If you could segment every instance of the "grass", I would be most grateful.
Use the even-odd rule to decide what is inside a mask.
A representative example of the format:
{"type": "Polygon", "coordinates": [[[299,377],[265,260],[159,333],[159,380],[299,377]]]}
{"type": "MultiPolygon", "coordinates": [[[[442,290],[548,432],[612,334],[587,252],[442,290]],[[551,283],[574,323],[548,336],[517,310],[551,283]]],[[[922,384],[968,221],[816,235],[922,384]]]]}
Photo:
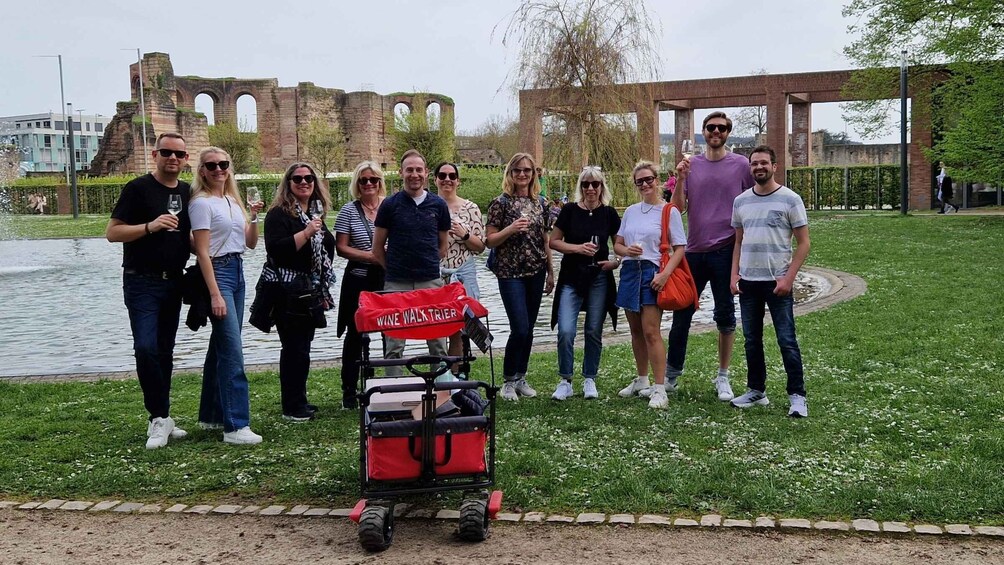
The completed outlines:
{"type": "Polygon", "coordinates": [[[0,239],[7,238],[21,238],[32,239],[57,238],[103,237],[109,220],[109,215],[81,215],[75,221],[72,216],[60,215],[7,215],[0,218],[0,239]]]}
{"type": "MultiPolygon", "coordinates": [[[[904,217],[888,214],[813,214],[811,264],[859,274],[869,283],[866,295],[797,319],[806,372],[810,419],[788,420],[782,368],[776,346],[768,346],[770,407],[739,411],[715,400],[709,379],[715,369],[714,335],[696,335],[690,341],[687,369],[667,411],[650,411],[642,400],[617,398],[616,391],[634,375],[629,345],[606,347],[602,361],[599,400],[586,402],[580,396],[559,404],[548,399],[555,383],[556,354],[534,354],[529,378],[541,397],[499,407],[498,487],[505,491],[505,508],[560,511],[653,512],[686,515],[715,512],[735,518],[761,515],[1004,524],[1004,492],[998,486],[1004,451],[1004,406],[999,397],[1004,371],[1004,308],[999,299],[999,282],[1004,276],[1004,217],[904,217]]],[[[191,436],[164,449],[146,452],[141,394],[135,381],[0,386],[0,497],[195,501],[302,502],[328,506],[350,506],[358,495],[358,427],[354,414],[339,411],[338,370],[317,370],[310,377],[311,396],[323,416],[310,424],[292,425],[279,418],[277,376],[273,373],[251,374],[253,425],[267,440],[250,450],[228,447],[195,426],[200,382],[196,374],[175,378],[173,412],[191,436]]],[[[732,367],[734,387],[740,390],[745,369],[740,335],[732,367]]],[[[478,361],[475,377],[487,375],[487,361],[478,361]]]]}

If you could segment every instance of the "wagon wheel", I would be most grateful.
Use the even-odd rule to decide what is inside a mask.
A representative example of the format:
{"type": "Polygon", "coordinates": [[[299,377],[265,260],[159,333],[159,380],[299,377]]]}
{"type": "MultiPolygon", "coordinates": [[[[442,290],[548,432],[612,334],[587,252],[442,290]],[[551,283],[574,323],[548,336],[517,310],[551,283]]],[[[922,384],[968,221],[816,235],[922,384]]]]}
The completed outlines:
{"type": "Polygon", "coordinates": [[[487,500],[481,499],[468,499],[463,501],[460,511],[458,535],[462,540],[475,542],[484,541],[489,535],[489,530],[490,518],[487,507],[487,500]]]}
{"type": "Polygon", "coordinates": [[[392,544],[393,530],[393,516],[389,508],[381,506],[368,506],[363,511],[359,520],[358,535],[360,543],[366,551],[378,552],[386,549],[392,544]]]}

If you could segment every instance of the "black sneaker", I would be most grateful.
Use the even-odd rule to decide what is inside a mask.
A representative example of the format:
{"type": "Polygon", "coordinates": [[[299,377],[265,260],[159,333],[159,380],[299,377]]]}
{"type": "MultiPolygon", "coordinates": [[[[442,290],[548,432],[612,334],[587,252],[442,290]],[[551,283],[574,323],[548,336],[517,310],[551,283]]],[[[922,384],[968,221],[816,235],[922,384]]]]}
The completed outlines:
{"type": "Polygon", "coordinates": [[[313,413],[317,413],[319,408],[315,405],[311,404],[308,403],[306,406],[306,410],[309,412],[313,413]]]}
{"type": "Polygon", "coordinates": [[[314,419],[314,413],[304,409],[302,411],[290,414],[283,414],[283,419],[294,422],[305,422],[314,419]]]}
{"type": "Polygon", "coordinates": [[[355,394],[343,396],[342,403],[342,410],[354,410],[358,408],[358,402],[355,394]]]}

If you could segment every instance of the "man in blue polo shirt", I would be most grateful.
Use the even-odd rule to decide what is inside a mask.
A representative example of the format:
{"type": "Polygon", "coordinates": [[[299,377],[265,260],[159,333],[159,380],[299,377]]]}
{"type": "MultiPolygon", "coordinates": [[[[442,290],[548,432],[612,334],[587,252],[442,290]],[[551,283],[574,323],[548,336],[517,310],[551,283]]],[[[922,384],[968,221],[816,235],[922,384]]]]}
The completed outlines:
{"type": "MultiPolygon", "coordinates": [[[[448,245],[448,233],[452,225],[448,206],[442,198],[427,191],[428,168],[424,156],[413,148],[403,154],[400,167],[403,189],[384,200],[377,212],[372,250],[374,256],[386,271],[384,290],[395,291],[436,288],[444,285],[440,273],[440,260],[446,256],[448,245]]],[[[404,340],[385,337],[385,357],[389,359],[402,358],[405,344],[404,340]]],[[[429,354],[442,356],[447,354],[446,339],[428,340],[429,354]]],[[[400,367],[389,367],[387,375],[400,375],[400,367]]]]}

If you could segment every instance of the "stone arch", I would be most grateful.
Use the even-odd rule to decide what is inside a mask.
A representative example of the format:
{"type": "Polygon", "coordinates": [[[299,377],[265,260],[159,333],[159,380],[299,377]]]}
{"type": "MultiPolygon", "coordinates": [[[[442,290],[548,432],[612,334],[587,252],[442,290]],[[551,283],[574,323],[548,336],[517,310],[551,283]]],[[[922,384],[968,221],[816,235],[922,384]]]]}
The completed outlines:
{"type": "Polygon", "coordinates": [[[258,132],[258,101],[256,96],[250,90],[241,90],[234,93],[234,114],[236,117],[238,129],[245,132],[258,132]]]}
{"type": "Polygon", "coordinates": [[[212,126],[216,124],[216,112],[219,101],[217,97],[211,92],[203,91],[196,94],[192,102],[193,109],[204,114],[207,120],[207,125],[212,126]]]}
{"type": "MultiPolygon", "coordinates": [[[[413,112],[413,107],[410,101],[406,100],[396,100],[393,105],[392,114],[393,118],[393,122],[392,126],[396,128],[399,122],[398,118],[400,117],[405,118],[413,112]]],[[[401,123],[407,126],[407,121],[402,119],[401,123]]]]}
{"type": "Polygon", "coordinates": [[[426,103],[425,113],[427,122],[432,130],[438,130],[442,123],[442,114],[443,110],[442,105],[438,100],[431,100],[426,103]]]}

